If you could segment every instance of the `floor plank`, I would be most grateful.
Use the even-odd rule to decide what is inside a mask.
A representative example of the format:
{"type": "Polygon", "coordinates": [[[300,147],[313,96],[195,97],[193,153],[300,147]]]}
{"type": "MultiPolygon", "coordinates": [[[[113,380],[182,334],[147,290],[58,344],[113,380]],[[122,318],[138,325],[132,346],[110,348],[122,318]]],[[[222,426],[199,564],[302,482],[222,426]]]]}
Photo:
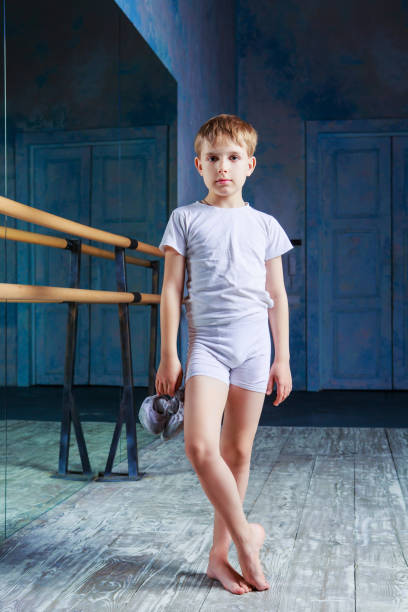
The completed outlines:
{"type": "MultiPolygon", "coordinates": [[[[282,612],[385,612],[408,609],[408,474],[405,459],[408,454],[408,431],[372,428],[259,427],[255,438],[248,489],[243,507],[250,521],[263,523],[267,534],[260,558],[271,589],[239,596],[230,594],[216,581],[206,577],[208,555],[212,542],[213,510],[185,454],[183,435],[164,443],[159,440],[140,450],[139,467],[146,474],[137,482],[91,482],[5,540],[0,547],[0,610],[46,611],[119,610],[145,612],[204,612],[240,610],[282,612]]],[[[230,563],[240,571],[235,546],[230,547],[230,563]]],[[[114,471],[126,470],[125,462],[116,466],[114,471]]]]}

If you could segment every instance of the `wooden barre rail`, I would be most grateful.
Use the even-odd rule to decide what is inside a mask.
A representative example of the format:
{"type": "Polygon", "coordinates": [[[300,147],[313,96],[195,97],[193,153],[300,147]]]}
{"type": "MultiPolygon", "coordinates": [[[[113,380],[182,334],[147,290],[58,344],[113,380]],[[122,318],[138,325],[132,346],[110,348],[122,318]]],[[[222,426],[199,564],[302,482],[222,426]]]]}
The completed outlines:
{"type": "Polygon", "coordinates": [[[0,299],[23,299],[27,300],[34,299],[68,302],[89,303],[111,303],[115,304],[124,303],[154,304],[160,303],[160,295],[139,293],[106,291],[59,287],[28,285],[5,283],[0,283],[0,299]]]}
{"type": "Polygon", "coordinates": [[[115,234],[72,221],[27,205],[22,204],[10,199],[0,196],[0,213],[22,220],[62,232],[72,234],[87,239],[125,248],[131,248],[154,256],[164,257],[163,252],[157,247],[144,243],[132,238],[115,234]]]}
{"type": "MultiPolygon", "coordinates": [[[[38,233],[29,231],[20,230],[13,228],[9,228],[5,226],[0,226],[0,239],[7,239],[27,243],[36,244],[63,249],[67,249],[69,241],[67,239],[38,233]]],[[[115,254],[110,251],[85,244],[81,244],[81,252],[90,255],[112,260],[115,260],[115,254]]],[[[151,261],[125,255],[125,260],[127,263],[145,267],[151,267],[151,261]]]]}
{"type": "Polygon", "coordinates": [[[0,303],[65,303],[63,300],[51,299],[19,299],[12,299],[0,298],[0,303]]]}
{"type": "MultiPolygon", "coordinates": [[[[160,304],[161,298],[161,294],[153,294],[134,292],[119,292],[71,288],[29,285],[13,284],[9,283],[0,283],[0,302],[29,302],[62,303],[67,302],[117,304],[121,303],[136,304],[160,304]]],[[[184,303],[186,298],[183,298],[182,303],[184,303]]]]}

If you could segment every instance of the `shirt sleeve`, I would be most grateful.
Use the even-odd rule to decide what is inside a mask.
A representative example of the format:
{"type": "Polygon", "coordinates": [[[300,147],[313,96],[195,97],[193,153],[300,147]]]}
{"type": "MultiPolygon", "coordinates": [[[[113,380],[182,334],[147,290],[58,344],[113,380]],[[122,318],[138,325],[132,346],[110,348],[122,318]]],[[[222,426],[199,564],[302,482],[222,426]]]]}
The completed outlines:
{"type": "Polygon", "coordinates": [[[265,262],[269,259],[277,257],[294,248],[289,238],[284,230],[277,220],[272,216],[270,216],[269,225],[268,236],[265,253],[265,262]]]}
{"type": "Polygon", "coordinates": [[[185,257],[186,251],[186,233],[185,224],[183,223],[184,219],[179,208],[175,208],[172,212],[170,216],[161,241],[158,248],[164,252],[165,252],[164,246],[167,245],[172,247],[185,257]]]}

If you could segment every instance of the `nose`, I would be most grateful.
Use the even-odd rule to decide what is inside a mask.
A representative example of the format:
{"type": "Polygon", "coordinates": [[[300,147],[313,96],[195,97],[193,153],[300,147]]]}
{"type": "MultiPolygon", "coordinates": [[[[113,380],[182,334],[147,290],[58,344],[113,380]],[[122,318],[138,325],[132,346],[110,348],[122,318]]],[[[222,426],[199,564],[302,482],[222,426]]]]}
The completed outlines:
{"type": "Polygon", "coordinates": [[[223,174],[226,170],[228,167],[228,160],[223,160],[221,159],[219,163],[218,172],[221,174],[223,174]]]}

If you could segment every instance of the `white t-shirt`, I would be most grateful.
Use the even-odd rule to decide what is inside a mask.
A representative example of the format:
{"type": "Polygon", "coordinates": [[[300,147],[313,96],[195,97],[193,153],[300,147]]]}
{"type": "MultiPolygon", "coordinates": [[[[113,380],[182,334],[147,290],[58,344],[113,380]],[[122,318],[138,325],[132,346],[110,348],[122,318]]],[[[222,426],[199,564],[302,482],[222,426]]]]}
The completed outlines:
{"type": "Polygon", "coordinates": [[[187,283],[188,295],[185,302],[188,323],[197,326],[218,325],[231,320],[250,316],[275,305],[266,288],[266,274],[265,261],[283,254],[293,248],[291,241],[277,220],[271,215],[255,209],[247,203],[240,208],[223,208],[196,201],[191,204],[179,207],[172,211],[159,246],[164,253],[164,245],[171,246],[186,258],[188,276],[187,283]]]}

